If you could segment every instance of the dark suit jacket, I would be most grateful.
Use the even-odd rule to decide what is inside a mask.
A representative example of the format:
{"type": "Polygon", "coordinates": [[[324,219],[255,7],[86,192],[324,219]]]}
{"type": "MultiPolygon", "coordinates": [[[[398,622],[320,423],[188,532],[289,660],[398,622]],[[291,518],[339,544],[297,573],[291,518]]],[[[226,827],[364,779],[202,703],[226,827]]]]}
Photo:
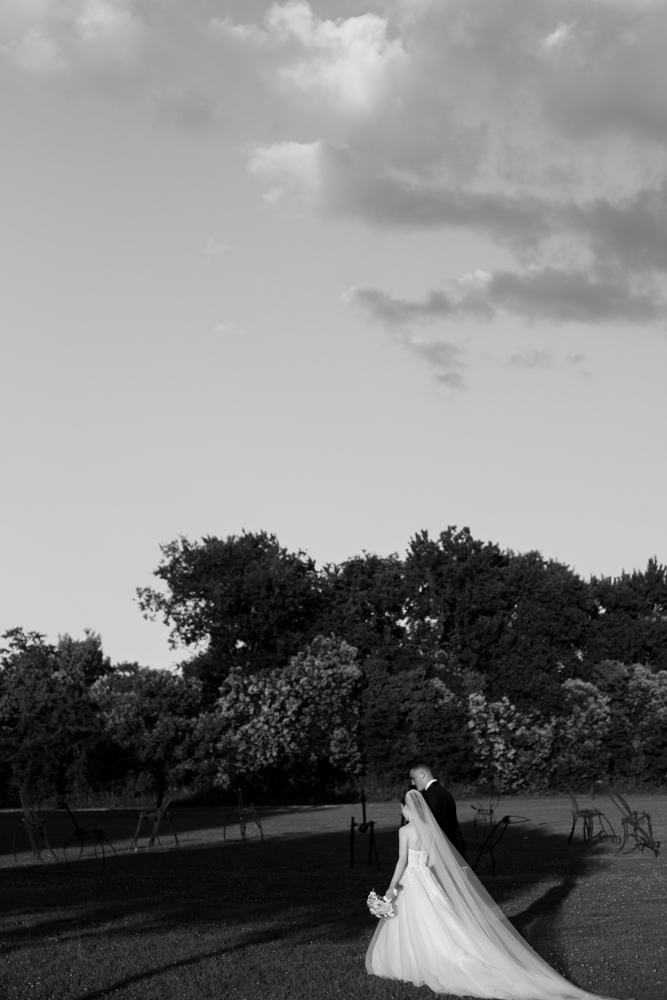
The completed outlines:
{"type": "Polygon", "coordinates": [[[464,840],[457,819],[457,813],[455,801],[451,793],[436,781],[427,788],[421,792],[441,829],[459,853],[466,859],[464,840]]]}

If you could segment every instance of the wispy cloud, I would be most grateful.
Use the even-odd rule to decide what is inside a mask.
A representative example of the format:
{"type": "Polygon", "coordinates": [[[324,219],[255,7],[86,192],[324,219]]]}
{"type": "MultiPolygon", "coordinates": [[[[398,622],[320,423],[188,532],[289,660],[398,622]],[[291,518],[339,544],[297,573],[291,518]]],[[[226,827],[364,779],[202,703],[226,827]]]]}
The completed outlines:
{"type": "Polygon", "coordinates": [[[536,349],[528,349],[522,351],[516,352],[510,356],[507,363],[511,366],[531,369],[551,369],[554,365],[553,358],[550,352],[536,349]]]}
{"type": "Polygon", "coordinates": [[[463,373],[465,366],[462,349],[456,345],[440,340],[429,340],[410,334],[404,334],[401,340],[402,345],[408,350],[415,354],[429,365],[437,381],[451,388],[458,389],[464,388],[463,373]]]}
{"type": "Polygon", "coordinates": [[[233,337],[241,337],[245,335],[244,329],[234,322],[221,322],[212,327],[210,331],[211,335],[222,338],[233,337]]]}
{"type": "Polygon", "coordinates": [[[550,32],[542,41],[542,47],[547,50],[559,48],[564,45],[571,36],[576,23],[566,24],[561,22],[554,31],[550,32]]]}
{"type": "Polygon", "coordinates": [[[661,288],[653,283],[634,287],[630,277],[618,270],[601,273],[590,273],[582,269],[572,270],[533,267],[521,273],[505,271],[475,273],[447,283],[443,289],[432,290],[420,301],[415,302],[397,298],[374,288],[352,288],[348,294],[348,300],[388,326],[395,328],[465,317],[489,321],[501,314],[517,315],[529,320],[542,318],[559,323],[569,322],[606,324],[622,321],[643,323],[660,319],[666,314],[665,298],[661,288]]]}
{"type": "Polygon", "coordinates": [[[587,378],[592,377],[592,373],[585,367],[586,358],[581,354],[561,356],[550,350],[527,347],[512,354],[503,362],[509,367],[522,369],[529,371],[555,372],[567,370],[576,372],[580,377],[587,378]]]}
{"type": "Polygon", "coordinates": [[[208,264],[214,259],[228,251],[228,246],[223,242],[210,236],[207,240],[203,250],[202,258],[204,263],[208,264]]]}

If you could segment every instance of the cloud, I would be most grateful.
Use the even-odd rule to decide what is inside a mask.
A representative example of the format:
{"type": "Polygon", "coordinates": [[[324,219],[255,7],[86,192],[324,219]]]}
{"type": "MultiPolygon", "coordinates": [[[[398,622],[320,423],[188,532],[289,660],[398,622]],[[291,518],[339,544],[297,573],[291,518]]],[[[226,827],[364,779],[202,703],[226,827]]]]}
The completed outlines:
{"type": "Polygon", "coordinates": [[[502,314],[517,316],[531,321],[546,319],[556,323],[583,323],[608,324],[620,322],[644,323],[657,321],[667,315],[667,304],[662,287],[654,284],[633,283],[626,274],[619,271],[600,273],[544,267],[528,269],[522,273],[500,270],[494,273],[478,272],[446,283],[445,287],[429,291],[422,301],[416,302],[399,299],[379,290],[370,288],[353,288],[347,294],[347,300],[375,319],[392,329],[406,329],[415,324],[424,324],[467,317],[482,321],[490,321],[502,314]]]}
{"type": "Polygon", "coordinates": [[[400,341],[406,349],[414,353],[429,365],[437,381],[451,388],[458,389],[464,389],[464,384],[462,370],[464,366],[462,359],[462,350],[456,345],[442,341],[428,340],[406,334],[400,341]]]}
{"type": "Polygon", "coordinates": [[[233,24],[229,18],[211,20],[211,27],[214,32],[235,42],[252,48],[285,53],[285,58],[276,61],[274,81],[286,88],[328,103],[347,111],[369,111],[390,81],[392,74],[407,59],[401,40],[388,38],[388,20],[372,13],[345,18],[317,18],[308,2],[293,0],[284,4],[274,4],[269,8],[262,27],[256,24],[233,24]]]}
{"type": "Polygon", "coordinates": [[[109,0],[86,0],[74,20],[74,27],[81,40],[85,43],[96,43],[110,39],[120,39],[125,43],[137,28],[137,23],[127,8],[109,0]]]}
{"type": "Polygon", "coordinates": [[[240,337],[244,336],[245,332],[236,322],[224,322],[215,325],[210,331],[211,335],[224,338],[227,337],[240,337]]]}
{"type": "MultiPolygon", "coordinates": [[[[405,303],[375,289],[371,310],[391,324],[407,313],[418,322],[469,315],[488,320],[502,312],[534,320],[589,323],[656,323],[665,318],[664,280],[667,275],[667,152],[663,145],[667,129],[638,137],[634,126],[622,112],[623,98],[614,83],[618,113],[612,115],[602,96],[585,142],[580,140],[576,109],[565,122],[561,90],[575,104],[568,77],[576,60],[622,54],[632,80],[644,80],[645,93],[665,75],[661,64],[649,57],[648,68],[642,67],[641,47],[654,52],[642,18],[648,13],[656,34],[667,42],[667,11],[597,0],[580,7],[575,21],[566,2],[500,3],[490,5],[472,0],[425,0],[401,20],[388,18],[379,38],[402,32],[400,73],[386,75],[382,104],[359,125],[350,113],[346,132],[322,119],[320,137],[306,141],[285,140],[256,146],[248,165],[264,186],[269,202],[291,204],[326,218],[353,218],[379,229],[471,231],[512,253],[518,266],[493,275],[484,293],[456,283],[427,293],[422,302],[405,303]]],[[[322,43],[321,25],[305,3],[274,7],[263,31],[272,44],[296,37],[313,51],[322,43]]],[[[657,99],[667,127],[667,87],[657,99]]],[[[342,37],[345,21],[335,23],[336,37],[342,37]]],[[[294,73],[302,65],[295,54],[294,73]]],[[[614,69],[607,65],[610,87],[614,69]]]]}
{"type": "Polygon", "coordinates": [[[547,50],[558,48],[562,47],[570,37],[575,26],[576,22],[568,25],[561,22],[556,29],[545,37],[542,42],[542,47],[547,50]]]}
{"type": "Polygon", "coordinates": [[[44,76],[62,73],[68,69],[68,65],[61,48],[55,40],[45,36],[37,29],[31,29],[19,40],[13,40],[4,49],[12,62],[20,69],[29,74],[37,76],[44,76]]]}
{"type": "Polygon", "coordinates": [[[266,200],[273,203],[290,199],[296,204],[311,207],[319,201],[323,184],[321,173],[321,164],[322,148],[320,142],[308,143],[285,142],[276,144],[256,147],[249,158],[248,169],[265,183],[267,189],[265,195],[266,200]]]}
{"type": "Polygon", "coordinates": [[[592,377],[592,373],[583,366],[587,359],[580,353],[559,358],[549,351],[532,348],[527,348],[512,354],[504,363],[511,368],[522,368],[528,371],[556,371],[566,369],[574,372],[581,378],[588,379],[592,377]]]}
{"type": "MultiPolygon", "coordinates": [[[[470,232],[511,257],[504,270],[449,277],[415,301],[404,301],[387,290],[358,288],[350,298],[395,333],[417,325],[469,317],[486,323],[501,315],[561,323],[663,323],[667,315],[667,3],[631,0],[384,0],[362,15],[333,0],[288,0],[267,5],[257,19],[222,17],[216,0],[187,4],[159,4],[152,0],[0,0],[0,53],[19,72],[70,86],[96,84],[124,97],[141,98],[153,111],[176,125],[218,128],[248,152],[248,166],[269,203],[328,219],[352,219],[383,230],[441,230],[445,240],[470,232]]],[[[411,341],[410,349],[436,363],[431,341],[411,341]]]]}
{"type": "Polygon", "coordinates": [[[224,243],[211,237],[209,237],[206,242],[202,255],[204,263],[208,264],[215,258],[226,252],[228,250],[228,246],[224,243]]]}
{"type": "Polygon", "coordinates": [[[514,353],[508,360],[508,365],[516,367],[523,367],[529,369],[549,369],[553,367],[553,358],[549,352],[536,349],[530,349],[514,353]]]}
{"type": "Polygon", "coordinates": [[[30,74],[47,77],[62,74],[65,70],[73,78],[114,70],[125,74],[141,56],[148,29],[142,19],[131,10],[131,0],[24,0],[5,0],[0,7],[0,50],[19,69],[30,74]]]}

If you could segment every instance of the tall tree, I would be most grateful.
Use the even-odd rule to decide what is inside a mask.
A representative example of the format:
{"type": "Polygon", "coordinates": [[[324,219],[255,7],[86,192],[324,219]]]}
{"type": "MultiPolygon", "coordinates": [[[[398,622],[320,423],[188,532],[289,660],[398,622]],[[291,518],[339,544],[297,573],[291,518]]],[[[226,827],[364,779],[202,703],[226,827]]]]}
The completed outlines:
{"type": "Polygon", "coordinates": [[[458,530],[451,526],[436,539],[431,539],[427,532],[421,532],[411,540],[405,564],[408,590],[408,614],[410,629],[417,644],[438,649],[453,669],[486,673],[492,669],[498,642],[506,626],[512,605],[507,583],[511,554],[502,552],[495,544],[482,542],[473,538],[468,527],[458,530]]]}
{"type": "Polygon", "coordinates": [[[192,735],[202,707],[201,685],[195,678],[184,678],[166,671],[141,667],[136,664],[125,663],[117,666],[114,672],[100,679],[93,685],[91,693],[101,714],[109,741],[127,755],[128,770],[149,775],[154,785],[159,807],[168,788],[188,776],[190,760],[193,754],[192,735]]]}
{"type": "Polygon", "coordinates": [[[101,726],[96,706],[90,696],[90,684],[111,669],[108,659],[102,654],[100,637],[89,631],[83,641],[76,641],[67,636],[62,637],[57,647],[46,643],[43,635],[15,628],[3,635],[8,644],[0,657],[0,743],[3,759],[11,768],[11,780],[16,787],[30,786],[36,794],[65,796],[73,789],[87,784],[90,758],[101,735],[101,726]]]}
{"type": "Polygon", "coordinates": [[[494,656],[496,668],[488,689],[496,696],[508,695],[516,704],[527,708],[531,706],[545,712],[565,710],[563,681],[588,673],[585,662],[586,644],[596,609],[589,585],[565,564],[543,558],[537,551],[524,554],[512,554],[508,569],[506,586],[511,607],[494,656]]]}
{"type": "Polygon", "coordinates": [[[343,636],[356,649],[361,661],[370,655],[392,658],[406,641],[405,617],[406,587],[403,561],[396,555],[385,557],[364,553],[337,565],[326,565],[321,575],[322,596],[317,630],[322,634],[335,634],[343,636]]]}
{"type": "Polygon", "coordinates": [[[206,700],[214,701],[220,684],[232,668],[253,671],[284,666],[312,637],[320,602],[320,580],[313,561],[302,552],[293,553],[282,547],[274,535],[244,532],[239,536],[230,535],[225,540],[207,536],[198,543],[182,537],[161,547],[163,559],[153,574],[166,585],[167,592],[150,588],[138,589],[139,606],[147,618],[161,617],[171,628],[171,643],[175,647],[181,644],[195,649],[195,654],[189,663],[184,664],[184,673],[202,679],[206,700]]]}
{"type": "Polygon", "coordinates": [[[215,708],[197,727],[201,740],[198,752],[202,762],[215,761],[214,780],[225,787],[238,780],[276,786],[276,782],[297,786],[358,774],[362,765],[358,744],[359,710],[358,692],[362,681],[362,673],[356,661],[356,650],[347,643],[336,638],[318,636],[284,668],[251,674],[233,669],[224,682],[215,708]]]}
{"type": "Polygon", "coordinates": [[[451,527],[434,541],[424,531],[412,540],[406,561],[409,627],[415,643],[444,669],[447,682],[458,693],[457,683],[484,689],[493,697],[509,696],[517,705],[531,706],[546,711],[557,710],[563,703],[562,680],[581,672],[588,631],[595,607],[587,585],[565,565],[544,559],[537,551],[519,555],[473,538],[468,528],[460,530],[451,527]]]}
{"type": "Polygon", "coordinates": [[[641,663],[655,670],[667,670],[667,569],[654,558],[649,560],[646,570],[623,574],[616,578],[591,578],[591,590],[597,606],[597,613],[589,634],[587,656],[592,665],[609,660],[616,660],[627,663],[641,663]]]}

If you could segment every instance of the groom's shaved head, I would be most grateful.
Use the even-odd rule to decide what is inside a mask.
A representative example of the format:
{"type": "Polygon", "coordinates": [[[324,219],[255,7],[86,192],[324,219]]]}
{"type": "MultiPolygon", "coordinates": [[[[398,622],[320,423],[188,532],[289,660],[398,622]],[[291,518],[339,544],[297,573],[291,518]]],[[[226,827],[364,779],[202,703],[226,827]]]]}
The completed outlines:
{"type": "Polygon", "coordinates": [[[424,762],[416,762],[410,769],[410,773],[418,771],[422,771],[431,777],[433,776],[432,771],[430,765],[424,762]]]}
{"type": "Polygon", "coordinates": [[[423,762],[419,762],[410,767],[410,777],[414,786],[418,791],[422,791],[425,786],[433,777],[431,766],[423,762]]]}

